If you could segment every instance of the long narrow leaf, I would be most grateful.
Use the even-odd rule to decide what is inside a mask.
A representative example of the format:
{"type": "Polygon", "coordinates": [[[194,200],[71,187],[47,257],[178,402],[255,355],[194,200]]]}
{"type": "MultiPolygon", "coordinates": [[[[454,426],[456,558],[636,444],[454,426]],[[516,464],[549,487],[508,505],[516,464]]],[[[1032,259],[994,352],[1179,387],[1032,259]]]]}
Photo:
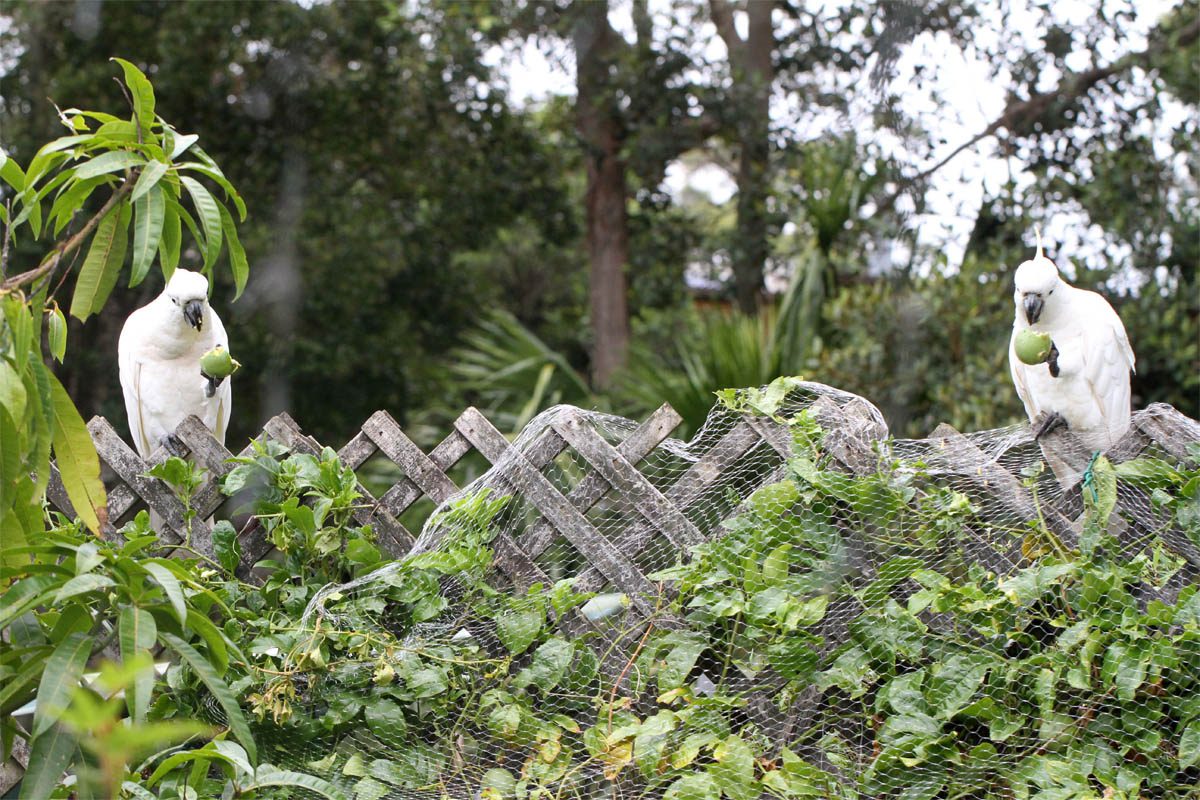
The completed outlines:
{"type": "Polygon", "coordinates": [[[76,175],[78,179],[86,179],[138,166],[146,163],[145,157],[129,151],[108,151],[76,167],[76,175]]]}
{"type": "Polygon", "coordinates": [[[192,170],[209,178],[219,185],[223,190],[227,199],[233,202],[239,213],[239,220],[244,222],[246,215],[246,209],[244,201],[231,183],[220,169],[212,162],[204,164],[193,162],[179,165],[180,170],[192,170]]]}
{"type": "Polygon", "coordinates": [[[161,187],[153,186],[147,193],[134,202],[135,219],[132,264],[129,286],[134,287],[144,279],[150,268],[162,234],[165,216],[165,201],[161,187]]]}
{"type": "Polygon", "coordinates": [[[222,229],[219,205],[205,187],[193,178],[181,175],[181,181],[190,196],[197,211],[204,234],[205,244],[204,264],[207,268],[214,265],[220,253],[222,241],[222,229]]]}
{"type": "Polygon", "coordinates": [[[257,762],[257,749],[246,720],[237,701],[229,687],[217,674],[212,665],[188,643],[170,633],[164,633],[162,639],[184,659],[213,695],[225,713],[230,730],[246,750],[252,762],[257,762]]]}
{"type": "Polygon", "coordinates": [[[131,201],[135,202],[148,192],[152,188],[157,185],[160,180],[170,168],[168,164],[158,161],[151,161],[141,172],[130,196],[131,201]]]}
{"type": "Polygon", "coordinates": [[[346,796],[334,785],[320,778],[307,774],[286,770],[269,768],[265,765],[256,772],[252,781],[241,786],[243,791],[262,788],[272,786],[300,788],[331,800],[345,800],[346,796]]]}
{"type": "Polygon", "coordinates": [[[0,150],[0,178],[17,192],[21,191],[25,188],[26,179],[25,174],[19,165],[2,150],[0,150]]]}
{"type": "Polygon", "coordinates": [[[93,313],[97,299],[100,295],[102,286],[108,282],[105,273],[108,270],[118,271],[124,256],[123,237],[118,234],[122,219],[121,207],[110,211],[98,224],[83,266],[78,277],[70,311],[71,315],[83,321],[93,313]],[[120,261],[115,257],[120,256],[120,261]]]}
{"type": "Polygon", "coordinates": [[[229,253],[231,268],[235,282],[235,300],[240,296],[247,282],[249,269],[247,257],[238,237],[234,220],[226,208],[222,205],[219,209],[221,215],[222,225],[229,253]]]}
{"type": "Polygon", "coordinates": [[[47,371],[53,408],[53,425],[52,440],[54,454],[66,492],[76,512],[93,533],[100,534],[101,518],[107,519],[106,493],[100,477],[99,459],[86,426],[62,384],[47,371]]]}
{"type": "Polygon", "coordinates": [[[79,746],[75,738],[59,724],[32,739],[27,770],[22,778],[20,800],[42,800],[50,795],[58,785],[63,774],[67,770],[79,746]]]}
{"type": "Polygon", "coordinates": [[[36,709],[32,732],[35,737],[50,729],[69,704],[71,695],[78,685],[91,650],[92,640],[86,633],[77,632],[69,635],[60,643],[48,659],[38,688],[36,709]]]}
{"type": "Polygon", "coordinates": [[[84,204],[96,187],[110,179],[103,176],[99,176],[94,178],[82,181],[76,180],[57,196],[50,208],[47,218],[47,225],[53,225],[53,235],[58,236],[74,215],[84,204]]]}
{"type": "MultiPolygon", "coordinates": [[[[146,610],[133,606],[122,608],[119,619],[119,643],[122,660],[127,662],[140,653],[149,653],[155,644],[157,637],[157,627],[153,616],[146,610]]],[[[140,672],[126,691],[125,700],[131,717],[136,723],[144,720],[155,680],[153,668],[140,672]]]]}
{"type": "Polygon", "coordinates": [[[180,582],[176,576],[165,566],[148,560],[142,564],[145,569],[164,590],[179,622],[183,624],[187,616],[187,611],[185,599],[180,582]]]}
{"type": "Polygon", "coordinates": [[[123,69],[126,84],[132,97],[135,117],[145,132],[149,132],[155,118],[155,99],[153,89],[150,82],[142,71],[130,62],[120,58],[113,58],[123,69]]]}
{"type": "Polygon", "coordinates": [[[181,230],[180,207],[174,200],[168,199],[166,203],[162,233],[159,244],[160,267],[164,276],[164,280],[169,281],[179,262],[181,246],[181,230]]]}

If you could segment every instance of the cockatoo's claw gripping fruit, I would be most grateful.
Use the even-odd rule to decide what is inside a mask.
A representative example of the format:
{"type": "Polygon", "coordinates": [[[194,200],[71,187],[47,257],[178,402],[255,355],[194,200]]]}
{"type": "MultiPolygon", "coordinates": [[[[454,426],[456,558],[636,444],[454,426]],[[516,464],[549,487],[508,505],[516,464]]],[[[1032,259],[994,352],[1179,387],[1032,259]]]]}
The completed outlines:
{"type": "Polygon", "coordinates": [[[1026,328],[1018,332],[1014,345],[1015,352],[1020,361],[1028,365],[1033,365],[1043,363],[1049,358],[1053,346],[1050,334],[1026,328]]]}
{"type": "Polygon", "coordinates": [[[215,379],[217,383],[232,374],[240,367],[240,363],[233,359],[227,349],[219,345],[203,354],[200,360],[201,373],[204,378],[215,379]]]}

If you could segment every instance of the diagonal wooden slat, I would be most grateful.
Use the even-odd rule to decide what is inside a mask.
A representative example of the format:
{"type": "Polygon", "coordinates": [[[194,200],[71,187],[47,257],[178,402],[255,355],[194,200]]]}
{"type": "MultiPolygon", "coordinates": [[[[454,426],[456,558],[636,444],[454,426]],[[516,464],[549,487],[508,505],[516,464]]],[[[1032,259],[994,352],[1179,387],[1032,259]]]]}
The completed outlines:
{"type": "Polygon", "coordinates": [[[681,548],[699,544],[705,538],[684,515],[671,503],[615,448],[607,442],[577,414],[573,412],[552,426],[612,487],[653,525],[661,530],[676,547],[681,548]]]}
{"type": "MultiPolygon", "coordinates": [[[[757,432],[744,421],[737,424],[723,437],[699,460],[691,465],[665,493],[666,499],[677,507],[687,507],[696,499],[730,467],[762,442],[757,432]]],[[[623,553],[639,554],[655,536],[658,530],[647,521],[631,527],[618,538],[617,545],[623,553]]],[[[574,589],[583,592],[596,592],[604,588],[606,579],[603,573],[594,566],[589,566],[580,573],[575,582],[574,589]]]]}
{"type": "Polygon", "coordinates": [[[403,469],[406,478],[437,503],[443,502],[457,491],[457,487],[444,473],[404,432],[387,411],[376,411],[363,425],[363,431],[386,456],[403,469]]]}
{"type": "MultiPolygon", "coordinates": [[[[168,539],[168,544],[175,544],[183,539],[185,509],[182,503],[169,486],[157,479],[145,475],[151,465],[143,461],[119,436],[109,423],[103,417],[93,417],[87,425],[99,453],[104,460],[131,489],[143,498],[150,507],[163,518],[168,530],[158,532],[168,539]]],[[[191,531],[192,546],[207,556],[212,556],[210,531],[204,521],[198,516],[192,520],[191,531]]],[[[156,454],[166,459],[166,453],[161,448],[156,454]]]]}
{"type": "Polygon", "coordinates": [[[502,463],[511,468],[521,482],[523,493],[580,553],[605,574],[612,583],[630,596],[633,603],[647,616],[657,613],[652,599],[657,595],[653,585],[641,573],[629,558],[592,525],[522,453],[512,448],[502,434],[474,408],[467,410],[456,427],[494,465],[502,463]]]}
{"type": "MultiPolygon", "coordinates": [[[[635,464],[641,461],[665,440],[683,419],[668,404],[664,404],[626,438],[615,450],[629,462],[635,464]]],[[[585,513],[604,497],[612,486],[601,474],[591,473],[586,476],[568,493],[567,498],[576,508],[585,513]]],[[[558,535],[554,526],[542,519],[521,535],[520,546],[531,558],[536,558],[546,550],[558,535]]]]}

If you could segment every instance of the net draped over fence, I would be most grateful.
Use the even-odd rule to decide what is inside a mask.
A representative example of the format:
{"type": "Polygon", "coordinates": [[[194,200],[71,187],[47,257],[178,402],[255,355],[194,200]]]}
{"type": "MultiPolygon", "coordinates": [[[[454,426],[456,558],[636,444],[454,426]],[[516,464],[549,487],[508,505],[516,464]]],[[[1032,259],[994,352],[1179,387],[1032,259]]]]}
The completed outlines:
{"type": "MultiPolygon", "coordinates": [[[[923,440],[892,440],[878,410],[862,398],[814,383],[792,381],[730,394],[690,443],[668,438],[680,419],[666,406],[642,422],[561,406],[538,415],[511,443],[473,409],[460,417],[452,434],[426,456],[382,411],[338,455],[353,468],[379,450],[402,468],[405,477],[377,498],[364,490],[354,515],[398,561],[312,597],[291,640],[256,653],[271,660],[275,677],[243,688],[263,717],[256,730],[264,760],[329,779],[355,800],[434,795],[493,798],[654,797],[747,800],[760,796],[831,798],[1108,797],[1188,796],[1200,775],[1200,512],[1180,503],[1177,482],[1200,458],[1200,426],[1166,406],[1138,411],[1129,435],[1101,460],[1062,432],[1034,442],[1026,425],[964,435],[944,425],[923,440]],[[472,448],[493,466],[460,490],[445,473],[472,448]],[[439,504],[417,535],[396,518],[422,495],[439,504]]],[[[145,497],[179,537],[209,548],[207,517],[225,502],[218,485],[227,455],[193,419],[178,431],[189,455],[209,467],[211,478],[193,497],[190,535],[182,506],[100,419],[91,425],[103,458],[126,486],[109,493],[114,522],[145,497]]],[[[285,416],[267,426],[270,437],[299,453],[321,450],[285,416]]],[[[249,526],[242,545],[247,568],[271,549],[249,526]]]]}

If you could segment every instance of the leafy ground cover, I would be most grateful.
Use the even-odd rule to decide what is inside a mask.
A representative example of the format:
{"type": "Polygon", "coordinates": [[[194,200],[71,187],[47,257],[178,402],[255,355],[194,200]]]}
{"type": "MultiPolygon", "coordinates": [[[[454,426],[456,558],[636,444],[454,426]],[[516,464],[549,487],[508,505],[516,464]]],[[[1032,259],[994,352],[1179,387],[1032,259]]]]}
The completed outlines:
{"type": "MultiPolygon", "coordinates": [[[[1185,566],[1162,538],[1131,558],[1109,536],[1106,521],[1121,481],[1151,491],[1173,528],[1199,541],[1200,469],[1146,458],[1113,469],[1102,461],[1079,550],[1066,550],[1035,523],[1008,534],[1024,538],[1025,564],[1002,576],[964,560],[954,541],[982,523],[970,498],[922,475],[919,466],[882,461],[879,473],[855,478],[827,468],[820,429],[804,414],[790,421],[795,447],[785,479],[756,491],[716,537],[653,577],[664,588],[656,621],[646,630],[625,621],[623,599],[576,592],[569,579],[514,595],[492,581],[492,536],[510,498],[477,491],[439,513],[451,536],[437,549],[400,562],[383,562],[370,530],[354,526],[355,476],[328,450],[320,458],[263,447],[226,477],[226,492],[256,494],[255,512],[279,554],[259,565],[260,585],[237,576],[237,535],[227,523],[217,526],[217,559],[169,558],[142,516],[122,530],[122,545],[104,543],[64,518],[42,543],[22,548],[30,562],[5,570],[0,708],[7,714],[38,694],[33,720],[5,716],[3,738],[31,737],[36,755],[22,796],[277,797],[327,796],[371,800],[416,791],[516,799],[597,794],[748,800],[765,794],[785,798],[1166,798],[1186,796],[1200,776],[1200,600],[1194,580],[1173,591],[1185,566]],[[563,634],[553,621],[574,609],[611,622],[612,646],[563,634]],[[86,688],[75,685],[90,668],[100,673],[86,688]],[[53,788],[69,766],[75,783],[53,788]],[[321,588],[368,576],[333,593],[321,588]],[[160,673],[144,651],[159,648],[160,673]]],[[[176,460],[159,471],[186,495],[197,476],[176,460]]]]}

